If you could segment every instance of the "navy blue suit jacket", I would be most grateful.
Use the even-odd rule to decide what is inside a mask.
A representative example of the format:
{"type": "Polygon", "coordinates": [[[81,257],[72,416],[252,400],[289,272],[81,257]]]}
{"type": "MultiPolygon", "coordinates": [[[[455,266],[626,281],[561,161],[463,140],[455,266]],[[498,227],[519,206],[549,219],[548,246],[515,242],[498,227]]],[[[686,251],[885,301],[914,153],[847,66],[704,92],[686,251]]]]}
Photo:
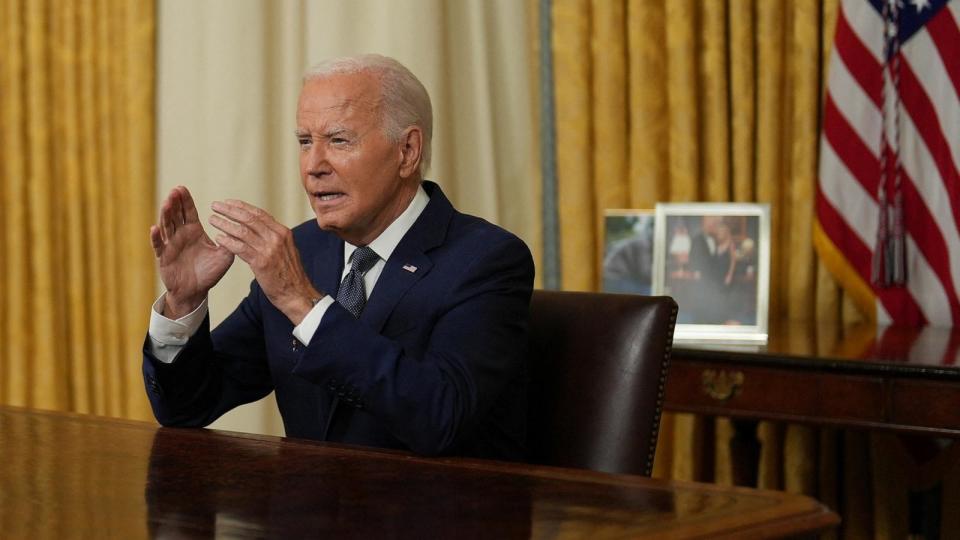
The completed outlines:
{"type": "MultiPolygon", "coordinates": [[[[301,344],[292,336],[293,324],[271,304],[254,280],[249,294],[229,317],[211,332],[208,318],[171,364],[163,364],[150,354],[149,338],[145,341],[143,371],[148,395],[157,421],[168,426],[205,426],[233,407],[260,399],[274,390],[287,436],[410,450],[423,454],[452,454],[511,459],[522,459],[526,424],[526,323],[534,273],[533,261],[526,245],[514,235],[483,220],[457,212],[436,184],[423,182],[431,200],[389,258],[358,320],[336,302],[327,310],[308,347],[301,344]]],[[[317,289],[335,297],[343,268],[343,241],[311,220],[292,230],[305,269],[317,289]]]]}

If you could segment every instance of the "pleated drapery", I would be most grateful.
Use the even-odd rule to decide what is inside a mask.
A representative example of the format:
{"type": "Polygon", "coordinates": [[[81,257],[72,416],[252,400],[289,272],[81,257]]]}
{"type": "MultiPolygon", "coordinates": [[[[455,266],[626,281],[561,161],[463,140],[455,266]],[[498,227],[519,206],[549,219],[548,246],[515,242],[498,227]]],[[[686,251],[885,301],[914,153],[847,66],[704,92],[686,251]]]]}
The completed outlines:
{"type": "Polygon", "coordinates": [[[150,417],[140,370],[140,347],[154,288],[154,266],[147,233],[154,216],[154,5],[152,0],[1,0],[0,7],[0,192],[2,199],[0,246],[0,404],[135,418],[150,417]]]}
{"type": "MultiPolygon", "coordinates": [[[[559,279],[566,290],[599,290],[605,208],[653,208],[656,202],[766,202],[772,209],[770,320],[813,321],[830,328],[872,317],[859,312],[816,258],[811,241],[822,97],[839,0],[529,0],[537,18],[547,17],[549,31],[534,46],[535,52],[550,46],[551,73],[557,175],[545,175],[545,194],[555,181],[559,222],[556,246],[544,246],[544,253],[559,250],[559,279]]],[[[903,537],[906,533],[907,489],[917,489],[916,478],[942,476],[945,486],[958,484],[947,458],[935,474],[912,461],[898,437],[761,422],[757,429],[761,445],[758,486],[814,495],[842,514],[842,537],[903,537]]],[[[662,426],[654,476],[732,484],[731,421],[667,413],[662,426]]],[[[838,336],[832,334],[805,345],[814,353],[838,336]]],[[[944,530],[957,530],[953,513],[943,513],[944,530]]],[[[957,496],[945,490],[943,508],[957,496]]]]}
{"type": "MultiPolygon", "coordinates": [[[[606,208],[652,208],[656,202],[768,202],[773,210],[773,268],[771,317],[807,320],[816,315],[842,320],[841,296],[834,282],[820,279],[810,237],[819,127],[818,122],[823,68],[832,34],[836,0],[799,0],[779,3],[748,0],[557,0],[552,2],[553,56],[555,76],[557,151],[563,288],[596,291],[602,242],[602,214],[606,208]],[[593,264],[583,264],[586,253],[592,254],[593,264]]],[[[850,309],[845,318],[855,320],[862,316],[850,309]]]]}

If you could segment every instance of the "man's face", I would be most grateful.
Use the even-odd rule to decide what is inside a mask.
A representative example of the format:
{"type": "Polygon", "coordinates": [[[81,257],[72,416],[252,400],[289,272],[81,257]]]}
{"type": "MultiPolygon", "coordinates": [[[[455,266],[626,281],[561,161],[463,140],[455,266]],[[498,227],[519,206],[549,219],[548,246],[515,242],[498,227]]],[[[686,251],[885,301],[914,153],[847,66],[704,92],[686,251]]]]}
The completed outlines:
{"type": "Polygon", "coordinates": [[[320,79],[307,80],[302,89],[297,110],[297,135],[300,146],[300,168],[301,178],[320,227],[333,232],[353,245],[365,245],[374,239],[405,209],[417,186],[404,166],[403,143],[393,141],[385,135],[380,118],[380,89],[376,77],[368,73],[334,75],[320,79]]]}
{"type": "Polygon", "coordinates": [[[707,215],[702,217],[702,229],[705,234],[712,236],[716,235],[717,228],[720,222],[720,216],[707,215]]]}

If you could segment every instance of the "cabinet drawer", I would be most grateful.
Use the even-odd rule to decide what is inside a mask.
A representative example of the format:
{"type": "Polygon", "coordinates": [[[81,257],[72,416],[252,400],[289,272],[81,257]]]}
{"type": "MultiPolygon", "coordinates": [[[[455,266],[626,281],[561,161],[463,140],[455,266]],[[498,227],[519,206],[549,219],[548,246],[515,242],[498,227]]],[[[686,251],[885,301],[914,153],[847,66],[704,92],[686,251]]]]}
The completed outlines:
{"type": "Polygon", "coordinates": [[[885,422],[886,416],[883,379],[875,377],[826,374],[730,364],[674,361],[669,368],[666,389],[666,408],[707,414],[732,415],[754,413],[766,417],[818,422],[826,418],[870,422],[885,422]]]}
{"type": "Polygon", "coordinates": [[[891,422],[900,425],[953,430],[960,430],[960,385],[933,381],[913,380],[915,381],[895,381],[892,386],[891,410],[891,422]]]}

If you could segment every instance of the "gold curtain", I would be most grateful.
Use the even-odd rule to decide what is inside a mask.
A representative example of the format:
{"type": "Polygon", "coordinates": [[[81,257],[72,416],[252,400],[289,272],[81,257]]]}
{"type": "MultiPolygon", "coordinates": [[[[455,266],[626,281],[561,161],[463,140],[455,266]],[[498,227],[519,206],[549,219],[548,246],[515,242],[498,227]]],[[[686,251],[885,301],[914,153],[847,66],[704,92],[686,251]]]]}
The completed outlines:
{"type": "MultiPolygon", "coordinates": [[[[558,204],[562,286],[569,290],[598,290],[604,208],[652,208],[657,201],[768,202],[772,210],[770,319],[817,320],[837,324],[872,318],[860,312],[816,259],[811,240],[822,97],[839,0],[552,0],[551,11],[555,106],[558,204]]],[[[877,448],[894,448],[894,444],[869,434],[761,422],[757,431],[761,446],[758,486],[814,495],[843,515],[842,537],[897,536],[906,530],[903,514],[894,520],[881,494],[895,492],[905,497],[903,471],[886,465],[877,448]],[[872,484],[866,493],[857,486],[872,484]]],[[[729,442],[734,432],[730,421],[667,413],[662,426],[654,476],[732,484],[729,442]]],[[[536,17],[541,3],[532,0],[536,17]]]]}
{"type": "Polygon", "coordinates": [[[154,49],[155,15],[153,0],[0,0],[0,176],[2,204],[0,243],[0,404],[134,418],[150,417],[140,372],[140,348],[154,291],[154,267],[147,232],[154,215],[154,49]]]}
{"type": "Polygon", "coordinates": [[[841,319],[840,294],[834,282],[821,280],[811,243],[813,190],[815,186],[819,107],[825,62],[834,23],[836,0],[801,0],[767,2],[752,0],[557,0],[552,3],[558,173],[563,287],[567,289],[596,290],[599,264],[583,264],[582,253],[602,253],[602,216],[604,208],[652,208],[657,201],[757,201],[770,203],[773,209],[773,270],[770,316],[810,320],[815,314],[841,319]],[[817,288],[818,297],[807,294],[817,288]]]}

